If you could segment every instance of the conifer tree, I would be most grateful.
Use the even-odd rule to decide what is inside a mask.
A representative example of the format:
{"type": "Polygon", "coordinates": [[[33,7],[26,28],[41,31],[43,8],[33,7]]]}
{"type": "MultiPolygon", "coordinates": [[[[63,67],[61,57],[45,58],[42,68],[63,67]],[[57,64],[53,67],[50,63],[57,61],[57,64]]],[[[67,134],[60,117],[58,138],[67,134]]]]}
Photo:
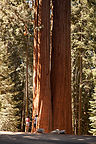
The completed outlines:
{"type": "MultiPolygon", "coordinates": [[[[2,86],[2,82],[4,84],[1,90],[0,101],[2,101],[3,97],[3,93],[7,101],[4,105],[7,103],[7,107],[8,109],[9,100],[8,102],[8,97],[10,97],[10,105],[11,109],[10,114],[13,118],[11,119],[12,121],[11,125],[13,126],[7,125],[6,130],[14,130],[12,131],[20,130],[21,128],[22,111],[25,111],[23,105],[24,96],[25,76],[25,70],[26,64],[25,66],[26,60],[25,61],[26,51],[26,43],[27,36],[24,35],[25,25],[27,22],[28,26],[28,33],[30,36],[29,43],[29,47],[28,51],[30,51],[29,57],[30,61],[29,66],[30,64],[29,72],[30,70],[30,81],[32,81],[32,45],[30,45],[30,42],[32,42],[32,26],[31,17],[32,17],[28,4],[27,5],[24,1],[23,3],[19,1],[9,0],[11,1],[0,1],[0,17],[0,26],[1,24],[0,31],[1,35],[0,40],[1,47],[3,47],[2,53],[0,53],[1,54],[0,56],[6,57],[5,61],[3,57],[3,60],[1,66],[4,70],[5,72],[7,69],[7,73],[3,73],[3,71],[0,71],[3,75],[1,73],[1,78],[2,80],[0,86],[2,86]],[[4,86],[8,88],[5,90],[4,91],[4,86]],[[7,52],[3,54],[3,50],[7,52]],[[8,95],[7,97],[7,93],[8,91],[8,95]],[[3,77],[4,74],[4,79],[3,77]],[[30,16],[29,14],[30,12],[30,16]]],[[[32,100],[32,85],[30,88],[30,95],[29,99],[31,98],[32,100]]],[[[1,107],[2,119],[4,115],[3,111],[4,109],[1,104],[1,107]]],[[[5,117],[4,121],[6,123],[8,117],[6,115],[6,119],[5,117]]],[[[24,126],[24,120],[22,125],[24,126]]],[[[2,126],[1,124],[3,130],[4,126],[5,125],[2,126]]],[[[9,123],[11,122],[10,120],[9,123]]]]}
{"type": "Polygon", "coordinates": [[[91,100],[93,92],[94,86],[93,76],[92,71],[93,64],[92,57],[94,52],[94,48],[91,36],[92,32],[93,18],[89,16],[92,15],[92,9],[89,9],[87,1],[82,1],[82,0],[80,1],[72,1],[72,42],[72,52],[73,62],[72,67],[73,67],[72,71],[73,81],[73,90],[72,88],[73,94],[73,101],[74,109],[73,107],[74,113],[73,117],[74,121],[74,133],[77,134],[88,134],[88,132],[90,128],[90,124],[89,117],[90,117],[89,112],[90,105],[89,101],[91,100]]]}
{"type": "Polygon", "coordinates": [[[51,77],[51,87],[52,101],[52,105],[53,123],[53,129],[65,129],[67,133],[71,134],[72,132],[72,120],[71,103],[71,58],[70,39],[70,16],[71,12],[70,9],[71,7],[70,2],[72,1],[68,0],[63,0],[59,1],[57,0],[53,0],[53,23],[52,42],[52,58],[51,77]]]}
{"type": "Polygon", "coordinates": [[[88,4],[90,11],[90,16],[89,14],[90,18],[91,25],[90,29],[91,29],[90,35],[91,39],[90,37],[91,40],[90,45],[91,43],[92,51],[91,53],[93,64],[91,68],[91,69],[93,76],[93,80],[94,84],[92,97],[90,101],[90,119],[89,117],[91,124],[90,123],[91,127],[91,128],[89,132],[94,135],[96,135],[96,117],[95,113],[96,115],[96,109],[95,111],[96,105],[96,61],[95,63],[96,59],[96,1],[94,0],[88,0],[88,4]]]}
{"type": "MultiPolygon", "coordinates": [[[[38,32],[35,33],[34,38],[35,36],[34,42],[36,42],[37,43],[34,48],[34,56],[32,57],[36,58],[33,60],[36,60],[34,69],[33,69],[35,74],[37,75],[37,81],[36,79],[34,85],[33,89],[36,91],[37,88],[36,96],[34,92],[33,95],[33,119],[35,115],[38,115],[38,123],[37,127],[40,128],[44,128],[45,130],[45,132],[50,132],[52,128],[52,124],[51,101],[51,97],[50,80],[50,1],[48,0],[38,0],[40,1],[36,1],[36,3],[35,3],[38,8],[35,11],[35,15],[37,18],[35,17],[37,22],[36,24],[35,22],[35,26],[39,25],[38,26],[37,28],[38,32]],[[37,55],[38,57],[38,62],[37,59],[37,55]],[[37,41],[35,40],[38,39],[37,41]],[[37,52],[38,54],[35,53],[37,52]],[[39,7],[38,5],[39,3],[39,7]],[[36,85],[37,83],[37,87],[36,85]]],[[[34,28],[36,29],[36,27],[34,28]]]]}

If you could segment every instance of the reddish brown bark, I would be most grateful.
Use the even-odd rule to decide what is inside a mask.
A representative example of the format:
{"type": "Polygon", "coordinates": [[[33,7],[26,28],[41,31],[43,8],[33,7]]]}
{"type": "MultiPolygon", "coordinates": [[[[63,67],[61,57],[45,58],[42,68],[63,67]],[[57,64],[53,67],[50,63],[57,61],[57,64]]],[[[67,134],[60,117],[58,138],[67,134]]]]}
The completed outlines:
{"type": "MultiPolygon", "coordinates": [[[[37,31],[38,23],[38,6],[39,8],[38,0],[35,0],[34,7],[34,27],[35,25],[34,32],[34,42],[33,57],[33,109],[32,118],[33,120],[36,114],[37,114],[38,108],[38,104],[39,98],[37,96],[37,71],[38,57],[38,29],[37,31]]],[[[32,121],[32,132],[33,130],[33,125],[34,121],[32,121]]]]}
{"type": "Polygon", "coordinates": [[[65,129],[67,133],[71,134],[72,132],[72,121],[71,102],[71,59],[70,40],[70,6],[70,0],[53,0],[53,39],[52,58],[52,64],[51,83],[52,97],[53,105],[53,129],[65,129]]]}
{"type": "Polygon", "coordinates": [[[34,95],[33,98],[33,105],[34,105],[33,109],[33,113],[39,114],[38,115],[38,128],[44,128],[45,132],[47,132],[51,131],[52,125],[51,101],[50,81],[50,0],[39,0],[39,10],[38,25],[39,29],[38,34],[38,55],[37,72],[37,92],[35,96],[35,99],[37,99],[37,106],[36,105],[34,101],[34,95]],[[37,109],[35,108],[37,107],[37,109]]]}

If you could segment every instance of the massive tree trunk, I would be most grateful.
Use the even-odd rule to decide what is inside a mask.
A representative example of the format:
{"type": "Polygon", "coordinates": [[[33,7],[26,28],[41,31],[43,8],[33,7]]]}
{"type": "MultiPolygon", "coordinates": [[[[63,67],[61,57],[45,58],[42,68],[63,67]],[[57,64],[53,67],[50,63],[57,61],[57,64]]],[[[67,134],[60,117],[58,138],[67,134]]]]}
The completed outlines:
{"type": "MultiPolygon", "coordinates": [[[[37,72],[38,58],[38,28],[37,30],[38,24],[38,14],[39,6],[39,2],[38,1],[40,0],[35,0],[34,5],[34,24],[35,28],[34,29],[34,42],[33,57],[33,107],[32,118],[33,120],[36,114],[37,116],[38,109],[38,105],[39,97],[37,95],[37,72]]],[[[34,128],[33,127],[33,125],[34,121],[32,121],[32,133],[34,128]]]]}
{"type": "Polygon", "coordinates": [[[53,129],[57,129],[57,128],[61,129],[65,129],[67,133],[71,134],[72,132],[72,121],[71,102],[71,59],[70,40],[70,6],[70,0],[53,0],[53,38],[52,57],[52,63],[51,82],[52,97],[53,105],[53,129]]]}
{"type": "MultiPolygon", "coordinates": [[[[38,128],[44,128],[45,130],[45,132],[49,132],[51,130],[52,126],[51,127],[52,123],[51,102],[51,97],[50,80],[50,0],[39,0],[39,9],[38,26],[38,55],[37,72],[37,93],[33,95],[33,106],[34,104],[33,110],[33,114],[38,114],[38,128]],[[37,107],[35,104],[34,99],[37,99],[37,107]]],[[[34,83],[33,84],[34,86],[34,83]]]]}

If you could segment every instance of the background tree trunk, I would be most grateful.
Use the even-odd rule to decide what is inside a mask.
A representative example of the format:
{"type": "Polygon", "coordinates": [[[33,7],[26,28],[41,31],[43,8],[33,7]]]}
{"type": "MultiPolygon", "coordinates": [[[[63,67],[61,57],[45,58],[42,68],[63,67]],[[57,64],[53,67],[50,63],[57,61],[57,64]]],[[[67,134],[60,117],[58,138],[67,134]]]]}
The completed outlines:
{"type": "Polygon", "coordinates": [[[82,56],[81,51],[79,55],[80,55],[80,59],[79,57],[80,61],[80,66],[79,67],[80,75],[79,73],[80,77],[79,90],[79,114],[78,121],[79,119],[78,124],[78,133],[80,136],[81,132],[81,108],[82,102],[81,104],[82,96],[82,56]]]}
{"type": "Polygon", "coordinates": [[[52,64],[51,83],[52,97],[53,105],[53,129],[65,129],[67,133],[71,134],[72,132],[72,120],[71,103],[71,59],[70,40],[70,15],[71,13],[70,8],[71,10],[70,0],[63,0],[59,1],[57,0],[53,0],[53,39],[52,58],[52,64]]]}

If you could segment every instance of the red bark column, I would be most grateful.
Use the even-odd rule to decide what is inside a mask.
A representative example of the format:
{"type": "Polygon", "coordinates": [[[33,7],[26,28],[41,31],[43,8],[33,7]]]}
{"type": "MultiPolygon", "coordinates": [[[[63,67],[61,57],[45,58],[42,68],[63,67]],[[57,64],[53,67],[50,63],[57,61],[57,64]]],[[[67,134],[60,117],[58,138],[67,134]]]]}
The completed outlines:
{"type": "Polygon", "coordinates": [[[71,102],[71,59],[70,40],[70,13],[71,15],[70,8],[70,0],[53,0],[53,38],[52,57],[52,63],[51,82],[52,97],[53,105],[53,129],[61,129],[59,130],[65,129],[67,133],[71,134],[72,130],[72,121],[71,102]]]}
{"type": "MultiPolygon", "coordinates": [[[[38,0],[35,0],[34,5],[34,42],[33,57],[33,109],[32,118],[33,120],[36,114],[37,116],[38,112],[38,107],[39,97],[37,97],[37,73],[38,59],[38,28],[37,30],[38,24],[38,6],[39,8],[38,0]]],[[[32,133],[34,128],[33,127],[33,125],[34,121],[32,121],[32,133]]]]}
{"type": "Polygon", "coordinates": [[[36,100],[37,98],[37,105],[36,107],[35,102],[33,98],[33,104],[35,108],[35,110],[33,107],[33,114],[36,109],[37,106],[38,112],[37,111],[38,117],[38,128],[42,128],[46,131],[44,132],[50,132],[52,127],[52,116],[51,109],[51,96],[50,79],[50,0],[39,0],[39,7],[38,24],[38,55],[37,72],[37,93],[35,97],[36,100]]]}

